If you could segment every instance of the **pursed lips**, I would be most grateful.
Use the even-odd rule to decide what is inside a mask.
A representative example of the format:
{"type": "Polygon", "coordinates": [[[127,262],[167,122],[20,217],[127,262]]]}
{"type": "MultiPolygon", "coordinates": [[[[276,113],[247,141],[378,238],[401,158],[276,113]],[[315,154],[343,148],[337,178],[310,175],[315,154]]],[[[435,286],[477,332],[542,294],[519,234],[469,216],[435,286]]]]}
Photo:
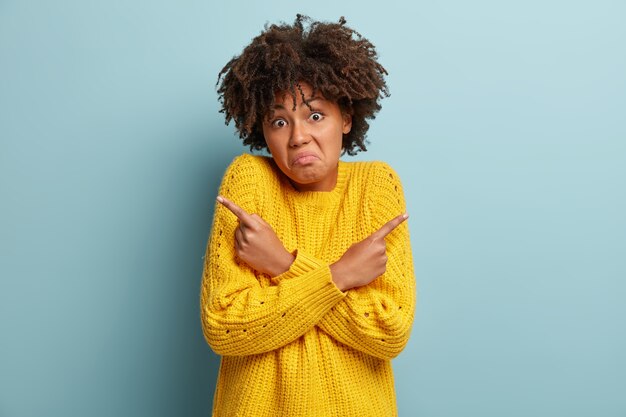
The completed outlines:
{"type": "Polygon", "coordinates": [[[319,159],[319,158],[315,153],[311,152],[303,152],[298,154],[293,158],[291,162],[291,166],[293,166],[304,160],[305,161],[312,159],[312,158],[319,159]]]}

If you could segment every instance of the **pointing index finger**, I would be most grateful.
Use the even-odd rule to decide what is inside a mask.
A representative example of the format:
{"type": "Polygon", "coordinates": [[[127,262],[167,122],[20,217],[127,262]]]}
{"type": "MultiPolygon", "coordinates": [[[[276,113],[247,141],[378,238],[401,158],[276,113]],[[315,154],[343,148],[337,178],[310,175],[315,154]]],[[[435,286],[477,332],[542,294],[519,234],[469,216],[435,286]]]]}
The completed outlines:
{"type": "Polygon", "coordinates": [[[220,203],[230,211],[245,225],[250,225],[250,215],[242,208],[233,202],[222,196],[218,196],[216,200],[220,203]]]}
{"type": "Polygon", "coordinates": [[[373,238],[384,238],[390,233],[398,226],[408,218],[408,213],[403,214],[398,216],[392,219],[383,225],[380,229],[373,233],[373,238]]]}

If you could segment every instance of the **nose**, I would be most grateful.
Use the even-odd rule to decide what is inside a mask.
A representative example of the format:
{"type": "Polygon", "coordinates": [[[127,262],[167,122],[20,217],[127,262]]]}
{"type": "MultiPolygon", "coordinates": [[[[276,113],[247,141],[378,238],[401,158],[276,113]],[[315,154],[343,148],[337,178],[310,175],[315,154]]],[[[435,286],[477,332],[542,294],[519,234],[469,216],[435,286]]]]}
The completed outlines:
{"type": "Polygon", "coordinates": [[[294,123],[291,133],[289,144],[292,147],[296,148],[301,146],[310,142],[311,138],[305,126],[301,123],[294,123]]]}

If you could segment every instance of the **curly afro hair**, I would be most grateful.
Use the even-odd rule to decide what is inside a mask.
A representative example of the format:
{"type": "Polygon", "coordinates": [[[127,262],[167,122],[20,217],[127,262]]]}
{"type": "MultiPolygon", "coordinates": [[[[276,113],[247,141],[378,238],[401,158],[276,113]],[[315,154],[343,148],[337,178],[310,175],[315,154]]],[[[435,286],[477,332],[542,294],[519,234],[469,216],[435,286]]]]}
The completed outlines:
{"type": "Polygon", "coordinates": [[[242,54],[231,59],[219,73],[217,82],[219,98],[227,124],[233,119],[243,144],[259,151],[267,148],[261,126],[263,119],[269,115],[275,103],[275,94],[279,92],[290,92],[296,109],[296,89],[302,96],[302,101],[306,102],[298,83],[306,81],[312,88],[314,96],[318,91],[328,100],[337,102],[342,111],[352,116],[352,130],[343,136],[342,143],[343,151],[351,155],[366,150],[365,141],[369,125],[366,119],[374,119],[380,108],[379,99],[390,96],[384,77],[388,73],[378,61],[374,44],[346,25],[346,20],[342,16],[337,24],[312,21],[309,17],[298,14],[293,24],[265,25],[265,30],[244,49],[242,54]]]}

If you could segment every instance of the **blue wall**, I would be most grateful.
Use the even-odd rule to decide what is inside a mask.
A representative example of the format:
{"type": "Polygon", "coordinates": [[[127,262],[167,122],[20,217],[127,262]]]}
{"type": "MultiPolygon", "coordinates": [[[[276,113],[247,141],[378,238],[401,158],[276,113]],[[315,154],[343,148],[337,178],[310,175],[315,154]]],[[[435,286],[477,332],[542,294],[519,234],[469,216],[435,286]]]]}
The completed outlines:
{"type": "Polygon", "coordinates": [[[226,164],[244,149],[220,116],[214,85],[221,66],[262,30],[265,21],[292,20],[298,11],[326,21],[345,14],[350,24],[378,45],[381,61],[388,69],[391,94],[370,130],[371,150],[358,158],[388,160],[402,176],[406,190],[420,298],[412,338],[406,350],[394,361],[400,415],[432,417],[626,416],[626,215],[626,4],[622,1],[499,1],[377,2],[320,0],[300,7],[289,1],[262,2],[138,1],[1,1],[0,11],[0,417],[208,416],[219,360],[204,343],[199,322],[198,295],[203,256],[218,184],[226,164]]]}

